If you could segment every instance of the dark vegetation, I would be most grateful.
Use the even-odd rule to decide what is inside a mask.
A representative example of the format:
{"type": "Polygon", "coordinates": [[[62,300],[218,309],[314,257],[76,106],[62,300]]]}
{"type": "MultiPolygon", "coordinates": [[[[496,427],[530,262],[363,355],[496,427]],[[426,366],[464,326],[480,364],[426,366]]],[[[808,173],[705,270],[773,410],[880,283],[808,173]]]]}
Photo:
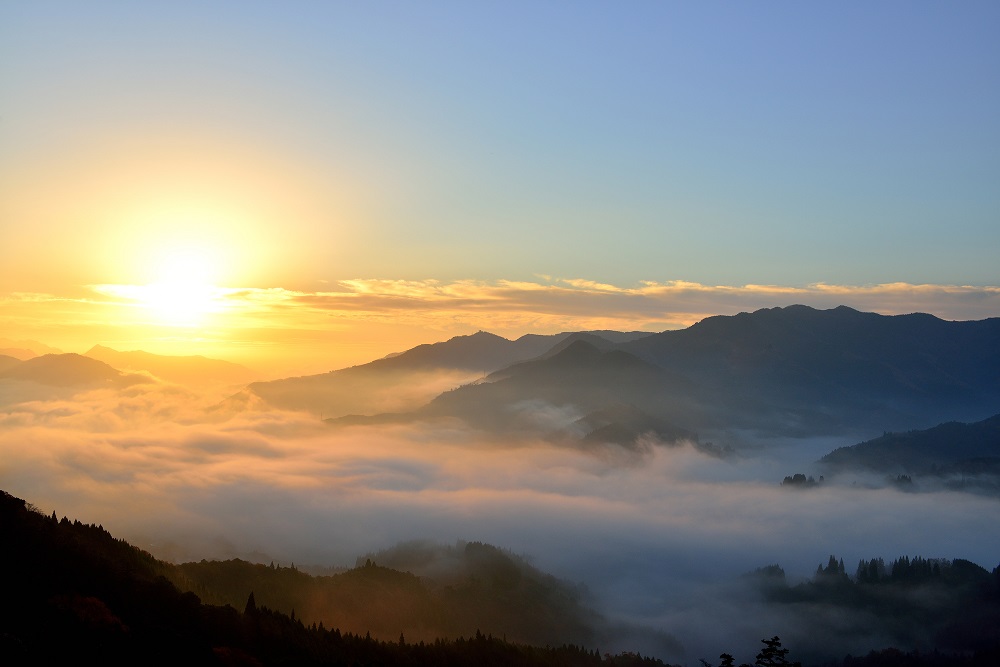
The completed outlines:
{"type": "Polygon", "coordinates": [[[474,542],[447,547],[423,543],[410,543],[360,559],[357,568],[329,576],[311,576],[293,567],[269,566],[238,560],[187,563],[172,567],[166,575],[183,590],[193,590],[205,603],[240,606],[253,591],[257,603],[284,613],[293,613],[306,624],[317,623],[382,639],[395,639],[401,632],[412,641],[471,636],[479,627],[515,642],[537,645],[555,645],[567,642],[589,646],[597,643],[600,618],[581,603],[579,590],[540,571],[514,555],[490,545],[474,542]]]}
{"type": "MultiPolygon", "coordinates": [[[[0,569],[4,574],[4,599],[0,609],[0,665],[96,664],[101,665],[498,665],[619,666],[662,665],[662,661],[632,653],[602,656],[597,649],[565,644],[541,648],[513,642],[478,630],[463,638],[417,641],[400,634],[391,642],[304,621],[294,613],[286,614],[266,607],[252,592],[240,606],[204,604],[194,592],[181,592],[167,577],[171,567],[108,533],[101,527],[41,514],[23,500],[0,491],[0,569]]],[[[372,603],[391,604],[390,600],[380,600],[378,588],[367,592],[372,603]]],[[[359,576],[366,576],[378,566],[369,566],[359,576]]]]}
{"type": "MultiPolygon", "coordinates": [[[[311,577],[297,570],[238,562],[189,564],[178,569],[113,536],[99,526],[44,515],[24,501],[0,491],[0,567],[4,573],[4,604],[0,606],[0,665],[96,664],[129,665],[506,665],[611,666],[664,665],[660,660],[630,652],[604,656],[595,648],[563,643],[534,646],[477,629],[462,637],[421,640],[401,632],[389,640],[304,619],[302,613],[279,611],[264,603],[265,598],[288,604],[303,585],[311,577]],[[183,592],[169,580],[186,572],[208,581],[213,591],[257,585],[240,604],[208,604],[193,592],[183,592]]],[[[843,562],[832,557],[810,581],[789,587],[780,566],[761,568],[753,576],[769,601],[807,615],[835,609],[856,621],[850,631],[893,636],[905,650],[891,648],[832,662],[806,644],[795,655],[806,664],[866,667],[871,665],[984,667],[1000,661],[1000,566],[991,573],[970,562],[901,558],[888,564],[878,558],[859,562],[852,579],[843,562]]],[[[472,543],[445,549],[444,556],[460,560],[482,577],[481,585],[515,590],[522,580],[540,576],[510,554],[486,545],[472,543]]],[[[395,590],[410,588],[424,604],[434,593],[419,593],[421,584],[415,576],[366,561],[340,576],[377,582],[355,590],[369,604],[386,609],[396,604],[395,590]]],[[[799,664],[776,636],[766,640],[752,665],[756,667],[799,664]]],[[[374,555],[394,563],[419,560],[429,564],[442,554],[412,545],[374,555]]],[[[731,654],[720,655],[719,667],[737,664],[731,654]]]]}
{"type": "Polygon", "coordinates": [[[886,432],[880,437],[851,446],[837,449],[822,458],[820,462],[833,472],[848,470],[868,470],[911,480],[931,482],[932,486],[995,493],[1000,493],[1000,413],[975,423],[947,422],[925,430],[913,430],[900,433],[886,432]]]}
{"type": "MultiPolygon", "coordinates": [[[[820,565],[811,580],[790,586],[781,567],[774,565],[757,570],[753,575],[766,601],[790,610],[808,627],[820,627],[829,636],[871,637],[871,645],[893,645],[915,653],[907,654],[897,649],[883,655],[886,663],[853,658],[843,664],[950,664],[944,656],[964,656],[973,664],[1000,664],[1000,635],[1000,565],[991,572],[969,561],[902,557],[890,562],[877,558],[860,562],[850,571],[842,560],[830,555],[828,562],[820,565]],[[929,662],[919,662],[915,656],[926,658],[929,662]],[[934,662],[928,652],[937,655],[934,662]]],[[[813,647],[804,646],[801,655],[819,663],[821,657],[813,647]]]]}
{"type": "Polygon", "coordinates": [[[819,480],[815,479],[812,475],[807,476],[802,473],[796,473],[792,475],[784,477],[781,486],[789,488],[812,488],[822,484],[825,480],[824,476],[820,476],[819,480]]]}

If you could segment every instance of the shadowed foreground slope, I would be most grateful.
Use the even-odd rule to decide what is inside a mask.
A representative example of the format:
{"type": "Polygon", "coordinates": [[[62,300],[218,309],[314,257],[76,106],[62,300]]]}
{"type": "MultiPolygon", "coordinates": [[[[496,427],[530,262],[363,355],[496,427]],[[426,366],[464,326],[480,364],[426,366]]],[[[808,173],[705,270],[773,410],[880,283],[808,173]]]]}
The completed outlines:
{"type": "Polygon", "coordinates": [[[398,638],[400,632],[413,641],[471,636],[480,628],[513,641],[537,645],[581,644],[590,646],[598,643],[600,618],[580,602],[576,589],[534,568],[521,559],[498,548],[480,543],[464,543],[451,547],[412,542],[362,560],[358,567],[330,576],[311,576],[292,567],[268,566],[239,560],[190,562],[175,566],[168,575],[180,588],[192,590],[208,603],[241,606],[253,591],[256,602],[286,613],[293,613],[307,624],[321,622],[330,627],[389,640],[398,638]],[[429,576],[414,565],[414,556],[439,564],[439,573],[429,576]]]}
{"type": "Polygon", "coordinates": [[[25,501],[0,491],[0,570],[4,575],[4,602],[0,607],[0,665],[94,664],[101,665],[530,665],[655,665],[664,663],[632,654],[601,657],[596,651],[565,645],[558,648],[537,648],[508,642],[477,631],[468,639],[414,643],[403,636],[390,643],[313,625],[256,604],[251,596],[242,612],[231,606],[204,605],[195,593],[181,593],[164,575],[171,567],[110,534],[101,527],[42,515],[25,501]]]}

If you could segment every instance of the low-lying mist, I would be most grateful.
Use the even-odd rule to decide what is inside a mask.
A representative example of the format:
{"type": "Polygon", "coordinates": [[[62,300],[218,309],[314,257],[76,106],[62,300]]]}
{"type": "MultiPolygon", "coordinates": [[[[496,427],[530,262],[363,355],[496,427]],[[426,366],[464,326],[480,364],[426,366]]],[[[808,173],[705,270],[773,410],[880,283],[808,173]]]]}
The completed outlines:
{"type": "MultiPolygon", "coordinates": [[[[43,510],[97,524],[169,561],[234,558],[308,566],[353,566],[357,557],[415,539],[450,545],[462,540],[491,543],[522,555],[538,568],[588,588],[591,603],[616,630],[600,650],[636,649],[673,660],[712,659],[722,651],[752,656],[761,638],[779,634],[787,647],[815,639],[817,618],[834,628],[847,622],[818,610],[812,617],[766,605],[740,575],[763,565],[779,563],[793,581],[811,575],[831,554],[844,558],[850,574],[859,559],[905,555],[967,559],[991,569],[1000,558],[1000,521],[996,498],[949,492],[915,494],[840,478],[805,490],[779,486],[785,474],[815,471],[811,463],[840,443],[832,440],[761,442],[723,458],[710,456],[688,443],[668,447],[647,439],[627,448],[613,445],[580,449],[538,440],[496,443],[455,422],[332,428],[307,413],[261,410],[226,414],[208,409],[217,401],[174,386],[151,382],[116,391],[103,390],[52,399],[38,395],[21,403],[9,400],[0,415],[0,488],[29,500],[43,510]]],[[[882,647],[881,637],[828,631],[834,655],[882,647]]]]}

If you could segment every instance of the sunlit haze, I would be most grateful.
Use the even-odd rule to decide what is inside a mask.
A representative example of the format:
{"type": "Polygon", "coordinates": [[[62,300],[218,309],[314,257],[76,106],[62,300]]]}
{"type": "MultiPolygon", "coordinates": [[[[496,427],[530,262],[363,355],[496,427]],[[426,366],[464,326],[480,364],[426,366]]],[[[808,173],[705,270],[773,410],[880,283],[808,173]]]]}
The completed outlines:
{"type": "Polygon", "coordinates": [[[600,327],[653,331],[686,326],[705,316],[783,303],[842,303],[887,314],[923,310],[948,318],[976,319],[996,313],[996,271],[1000,94],[991,85],[1000,57],[992,34],[998,17],[992,4],[884,3],[846,7],[637,5],[630,7],[379,3],[373,6],[213,3],[206,6],[8,2],[0,11],[0,82],[5,118],[0,128],[1,316],[9,337],[39,339],[71,352],[99,343],[166,353],[205,353],[269,367],[292,362],[301,370],[326,370],[483,328],[506,335],[600,327]],[[684,282],[697,291],[668,289],[653,296],[647,286],[684,282]],[[197,257],[198,266],[165,266],[170,255],[197,257]]]}
{"type": "MultiPolygon", "coordinates": [[[[697,588],[780,560],[792,579],[809,575],[832,553],[852,559],[909,555],[971,559],[991,569],[1000,557],[997,488],[939,479],[911,493],[881,472],[850,473],[791,502],[780,480],[794,473],[820,475],[819,457],[879,436],[986,419],[1000,410],[993,319],[1000,316],[1000,3],[994,1],[760,2],[407,2],[164,2],[0,1],[0,486],[49,512],[78,513],[168,560],[239,557],[340,567],[404,540],[483,540],[532,558],[539,567],[590,587],[597,609],[622,627],[642,627],[644,647],[688,664],[730,648],[698,623],[721,613],[748,652],[771,621],[805,643],[812,627],[792,614],[719,612],[697,588]],[[559,371],[543,364],[568,350],[559,371]]],[[[875,640],[845,631],[830,646],[864,653],[875,640]]]]}

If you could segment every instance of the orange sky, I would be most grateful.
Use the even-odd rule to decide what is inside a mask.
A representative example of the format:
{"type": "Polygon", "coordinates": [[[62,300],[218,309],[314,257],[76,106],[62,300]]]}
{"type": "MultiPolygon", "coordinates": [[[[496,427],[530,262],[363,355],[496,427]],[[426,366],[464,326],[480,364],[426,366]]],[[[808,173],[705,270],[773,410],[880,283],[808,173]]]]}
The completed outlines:
{"type": "Polygon", "coordinates": [[[707,316],[799,303],[825,308],[841,304],[881,313],[931,312],[947,319],[982,319],[998,311],[1000,288],[891,284],[864,287],[815,285],[799,288],[768,286],[708,286],[692,283],[647,283],[628,288],[585,281],[540,277],[534,281],[341,281],[311,292],[273,288],[224,288],[180,281],[146,285],[91,284],[63,294],[17,293],[0,300],[7,338],[31,338],[69,351],[82,352],[97,343],[121,350],[141,349],[162,354],[199,354],[237,361],[275,376],[321,372],[371,360],[425,342],[433,342],[483,329],[514,339],[522,334],[601,329],[658,331],[687,326],[707,316]]]}
{"type": "Polygon", "coordinates": [[[906,31],[888,7],[862,5],[832,12],[822,7],[774,10],[651,4],[622,11],[594,2],[567,16],[557,5],[391,4],[392,11],[342,4],[279,5],[82,3],[0,3],[0,334],[82,352],[94,344],[172,354],[206,354],[280,373],[324,371],[483,328],[505,336],[601,328],[656,331],[688,325],[706,316],[795,303],[893,313],[924,311],[955,320],[998,315],[1000,96],[992,82],[1000,56],[993,7],[913,8],[906,31]]]}

